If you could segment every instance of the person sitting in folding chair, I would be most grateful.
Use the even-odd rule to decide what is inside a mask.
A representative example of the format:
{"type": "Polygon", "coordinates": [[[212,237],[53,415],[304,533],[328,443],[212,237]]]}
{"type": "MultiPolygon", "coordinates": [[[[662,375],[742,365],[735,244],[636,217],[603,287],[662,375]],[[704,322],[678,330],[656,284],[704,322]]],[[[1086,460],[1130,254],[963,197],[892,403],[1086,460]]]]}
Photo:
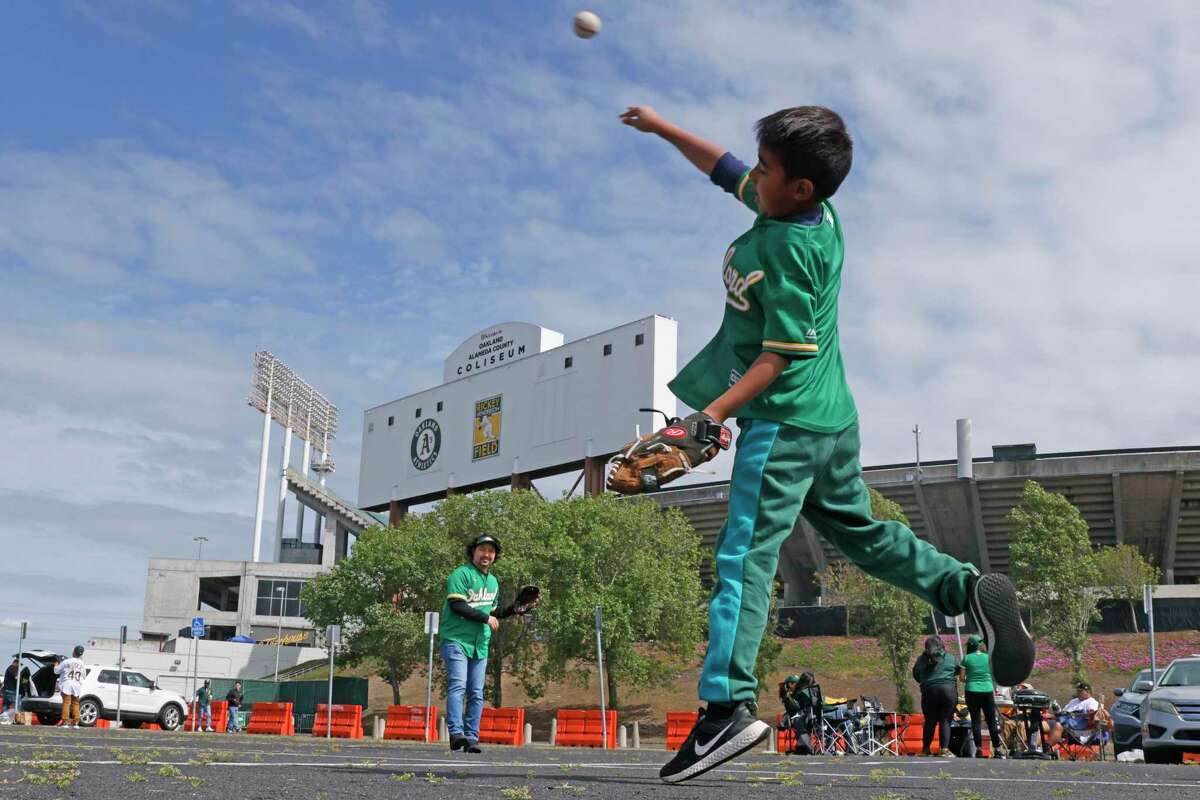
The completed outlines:
{"type": "Polygon", "coordinates": [[[820,686],[815,683],[815,677],[812,672],[806,672],[801,675],[790,675],[781,688],[781,698],[784,702],[787,726],[795,732],[796,743],[790,754],[803,755],[810,755],[818,752],[819,746],[818,742],[823,706],[823,698],[820,686]]]}
{"type": "Polygon", "coordinates": [[[1098,746],[1100,759],[1104,759],[1104,748],[1106,741],[1106,732],[1102,724],[1097,724],[1097,719],[1103,720],[1101,704],[1091,694],[1091,686],[1085,682],[1081,682],[1076,685],[1076,696],[1064,706],[1059,717],[1063,730],[1063,749],[1067,757],[1073,760],[1079,757],[1081,751],[1098,746]]]}

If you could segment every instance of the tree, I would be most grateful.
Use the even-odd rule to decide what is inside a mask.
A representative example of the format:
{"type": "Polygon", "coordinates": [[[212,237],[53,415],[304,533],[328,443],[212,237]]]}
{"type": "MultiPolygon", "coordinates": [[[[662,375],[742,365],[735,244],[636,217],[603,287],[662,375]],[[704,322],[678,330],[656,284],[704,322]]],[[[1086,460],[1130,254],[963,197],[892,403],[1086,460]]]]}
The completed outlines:
{"type": "Polygon", "coordinates": [[[1007,516],[1013,527],[1010,548],[1010,572],[1015,585],[1031,609],[1034,629],[1071,659],[1074,680],[1084,680],[1082,654],[1087,642],[1087,629],[1090,622],[1099,617],[1096,607],[1099,573],[1088,535],[1088,526],[1077,508],[1061,494],[1048,492],[1036,482],[1027,480],[1018,505],[1007,516]]]}
{"type": "Polygon", "coordinates": [[[362,532],[349,557],[307,583],[302,591],[308,617],[318,628],[339,623],[344,629],[341,661],[350,665],[369,663],[378,667],[378,674],[391,685],[394,703],[400,703],[400,684],[427,658],[427,638],[423,632],[423,611],[440,608],[446,575],[456,564],[450,542],[443,537],[433,537],[421,518],[412,517],[393,529],[372,528],[362,532]]]}
{"type": "MultiPolygon", "coordinates": [[[[872,577],[863,575],[868,598],[867,609],[869,616],[868,628],[876,638],[888,665],[888,676],[897,691],[897,709],[899,713],[912,713],[914,709],[913,698],[909,689],[910,664],[917,640],[924,631],[929,608],[927,603],[908,592],[872,577]]],[[[872,516],[878,520],[892,520],[908,525],[908,520],[901,507],[874,489],[870,489],[872,516]]]]}
{"type": "Polygon", "coordinates": [[[1119,544],[1114,546],[1100,548],[1095,556],[1099,577],[1098,585],[1106,590],[1111,598],[1127,601],[1134,632],[1139,632],[1134,602],[1142,597],[1144,585],[1156,586],[1160,578],[1160,570],[1146,560],[1136,546],[1125,544],[1119,544]]]}
{"type": "Polygon", "coordinates": [[[844,604],[846,609],[845,626],[845,633],[848,638],[851,634],[851,610],[865,608],[870,600],[872,587],[865,573],[849,562],[837,562],[828,565],[826,569],[816,573],[816,579],[822,589],[823,596],[834,604],[844,604]]]}
{"type": "Polygon", "coordinates": [[[612,495],[564,499],[554,503],[554,526],[547,536],[543,588],[549,588],[549,599],[539,604],[535,633],[544,644],[537,676],[543,683],[568,678],[584,683],[592,673],[595,660],[594,610],[598,605],[602,611],[608,706],[619,708],[619,686],[643,688],[664,685],[694,662],[706,619],[699,569],[702,557],[701,540],[678,509],[663,510],[649,498],[622,498],[612,495]]]}

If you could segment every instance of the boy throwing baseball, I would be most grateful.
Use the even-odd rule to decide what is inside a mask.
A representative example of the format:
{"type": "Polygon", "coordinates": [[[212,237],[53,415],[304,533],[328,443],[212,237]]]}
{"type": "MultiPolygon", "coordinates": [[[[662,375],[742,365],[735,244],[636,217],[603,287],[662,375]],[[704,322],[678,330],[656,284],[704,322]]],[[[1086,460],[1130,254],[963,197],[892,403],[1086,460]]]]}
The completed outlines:
{"type": "Polygon", "coordinates": [[[751,748],[770,733],[770,726],[756,718],[754,664],[765,628],[779,551],[801,515],[865,572],[912,592],[948,616],[972,611],[992,653],[996,681],[1007,686],[1021,682],[1031,671],[1035,646],[1021,622],[1015,591],[1006,576],[987,575],[940,552],[898,522],[873,520],[868,491],[861,478],[857,414],[839,353],[838,300],[843,259],[843,234],[831,198],[851,168],[852,142],[839,115],[816,105],[784,109],[757,121],[758,161],[751,169],[723,149],[668,122],[647,106],[634,106],[620,116],[623,123],[669,141],[696,167],[756,214],[753,225],[727,248],[722,265],[725,293],[724,318],[715,336],[669,385],[686,405],[703,410],[632,445],[616,458],[611,486],[629,491],[656,487],[680,471],[659,472],[645,462],[673,452],[690,469],[728,445],[727,418],[737,418],[740,430],[731,481],[728,516],[717,542],[708,645],[698,691],[707,706],[680,751],[659,773],[664,782],[689,780],[751,748]]]}

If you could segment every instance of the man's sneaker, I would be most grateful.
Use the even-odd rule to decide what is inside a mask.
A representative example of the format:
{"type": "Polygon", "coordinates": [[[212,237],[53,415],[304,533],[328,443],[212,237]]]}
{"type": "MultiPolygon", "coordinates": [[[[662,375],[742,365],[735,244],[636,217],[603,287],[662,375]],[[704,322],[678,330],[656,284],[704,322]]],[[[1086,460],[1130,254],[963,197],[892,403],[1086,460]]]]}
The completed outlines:
{"type": "Polygon", "coordinates": [[[711,703],[707,710],[702,710],[698,719],[678,753],[660,771],[660,777],[664,782],[675,783],[690,779],[736,757],[752,748],[770,734],[771,727],[755,717],[756,708],[748,702],[741,702],[729,707],[711,703]]]}
{"type": "Polygon", "coordinates": [[[473,740],[468,740],[468,741],[463,750],[468,753],[477,754],[481,753],[482,751],[477,741],[473,740]]]}
{"type": "Polygon", "coordinates": [[[1024,681],[1031,673],[1035,658],[1035,645],[1022,620],[1015,588],[1006,576],[999,574],[989,574],[973,578],[968,589],[971,612],[983,637],[990,660],[995,682],[1002,686],[1014,686],[1024,681]]]}
{"type": "Polygon", "coordinates": [[[455,751],[465,748],[469,742],[469,741],[465,736],[450,736],[450,750],[455,751]]]}

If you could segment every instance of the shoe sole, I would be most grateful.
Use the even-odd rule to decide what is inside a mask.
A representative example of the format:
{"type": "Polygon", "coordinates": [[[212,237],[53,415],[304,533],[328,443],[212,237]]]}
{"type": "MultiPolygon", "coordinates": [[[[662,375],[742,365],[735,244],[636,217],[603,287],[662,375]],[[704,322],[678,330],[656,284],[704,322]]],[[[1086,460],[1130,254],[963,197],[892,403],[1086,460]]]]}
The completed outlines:
{"type": "Polygon", "coordinates": [[[659,777],[666,783],[678,783],[700,775],[715,767],[748,751],[770,734],[772,728],[760,720],[755,720],[730,740],[685,769],[671,775],[659,777]]]}
{"type": "Polygon", "coordinates": [[[976,583],[971,598],[972,613],[981,629],[991,661],[994,679],[1000,686],[1014,686],[1024,681],[1031,673],[1035,658],[1035,645],[1020,616],[1020,609],[1014,586],[1007,577],[997,574],[980,576],[976,583]]]}

